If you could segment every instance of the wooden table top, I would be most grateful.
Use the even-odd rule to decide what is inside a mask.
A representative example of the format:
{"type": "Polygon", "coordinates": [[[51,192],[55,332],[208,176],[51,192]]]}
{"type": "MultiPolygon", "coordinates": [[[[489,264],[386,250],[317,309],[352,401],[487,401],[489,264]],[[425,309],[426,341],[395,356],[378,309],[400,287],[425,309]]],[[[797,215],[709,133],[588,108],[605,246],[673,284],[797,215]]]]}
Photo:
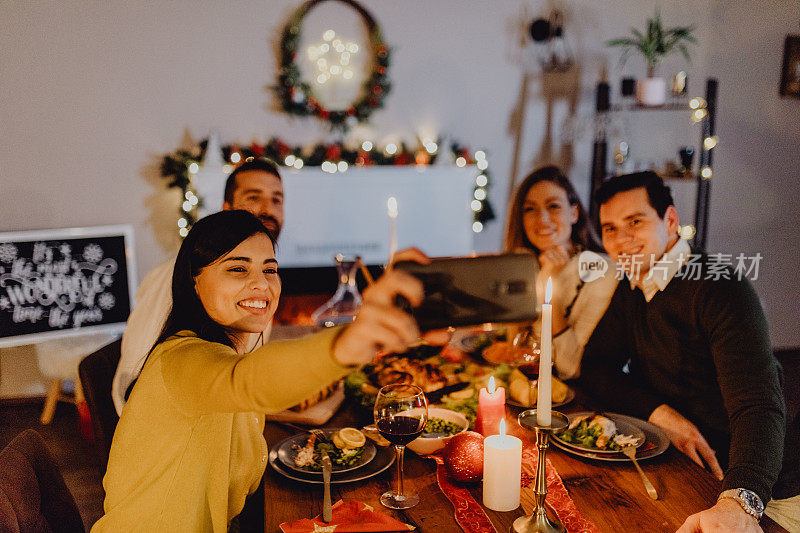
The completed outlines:
{"type": "MultiPolygon", "coordinates": [[[[657,531],[674,532],[688,516],[713,505],[722,484],[671,446],[660,456],[639,463],[658,491],[659,498],[656,502],[649,498],[639,475],[631,463],[611,463],[575,457],[551,446],[548,455],[580,512],[596,524],[601,531],[657,531]]],[[[402,521],[417,526],[417,531],[461,532],[453,517],[453,507],[438,487],[435,474],[436,466],[432,460],[420,458],[407,449],[405,461],[405,487],[420,494],[420,504],[410,510],[398,511],[386,509],[379,502],[380,495],[393,486],[395,467],[369,479],[353,483],[332,485],[332,501],[356,499],[380,509],[402,521]]],[[[265,532],[272,533],[280,531],[279,523],[317,516],[322,510],[322,485],[300,483],[287,479],[268,466],[264,477],[265,497],[265,532]]],[[[531,513],[534,504],[523,492],[523,504],[515,511],[497,512],[484,508],[498,532],[507,532],[518,515],[531,513]]],[[[356,426],[370,421],[358,420],[354,410],[346,404],[326,425],[330,427],[356,426]]],[[[272,446],[297,432],[269,422],[265,431],[267,443],[272,446]]],[[[564,413],[582,410],[588,404],[580,395],[576,403],[561,408],[564,413]]],[[[482,484],[477,482],[469,488],[478,503],[482,503],[482,484]]],[[[507,419],[513,422],[520,409],[509,408],[507,419]]]]}

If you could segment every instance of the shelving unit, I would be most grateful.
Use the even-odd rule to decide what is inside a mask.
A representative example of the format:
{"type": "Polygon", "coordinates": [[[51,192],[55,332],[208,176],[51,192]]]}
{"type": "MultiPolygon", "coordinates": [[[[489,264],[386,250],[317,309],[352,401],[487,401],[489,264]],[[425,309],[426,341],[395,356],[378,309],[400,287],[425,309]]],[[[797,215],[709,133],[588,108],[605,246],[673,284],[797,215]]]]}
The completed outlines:
{"type": "MultiPolygon", "coordinates": [[[[709,147],[705,140],[715,138],[715,121],[717,110],[717,94],[718,84],[716,79],[710,78],[706,80],[705,103],[705,115],[700,122],[701,135],[699,144],[697,170],[690,169],[692,178],[681,177],[661,176],[667,179],[694,179],[697,183],[695,210],[695,226],[694,245],[704,250],[707,244],[709,208],[711,187],[713,145],[709,147]]],[[[610,104],[610,88],[608,83],[601,82],[597,84],[596,97],[596,111],[598,115],[606,113],[616,113],[624,111],[645,112],[673,112],[678,111],[690,114],[696,111],[688,102],[669,103],[659,107],[624,107],[610,104]]],[[[591,175],[591,196],[590,213],[593,220],[597,220],[598,210],[594,197],[594,193],[604,181],[610,177],[607,167],[608,159],[608,140],[603,132],[594,139],[591,175]]]]}

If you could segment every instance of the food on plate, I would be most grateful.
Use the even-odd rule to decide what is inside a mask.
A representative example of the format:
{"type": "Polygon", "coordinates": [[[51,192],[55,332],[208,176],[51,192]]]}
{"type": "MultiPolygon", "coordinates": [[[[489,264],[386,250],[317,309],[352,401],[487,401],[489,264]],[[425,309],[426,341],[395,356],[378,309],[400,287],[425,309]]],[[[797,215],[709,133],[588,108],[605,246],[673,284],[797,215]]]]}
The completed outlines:
{"type": "Polygon", "coordinates": [[[313,470],[322,470],[322,457],[327,453],[334,468],[346,468],[354,465],[363,455],[366,439],[363,433],[354,428],[344,428],[329,437],[319,437],[315,434],[310,435],[303,447],[297,447],[297,452],[294,458],[294,462],[296,466],[313,470]]]}
{"type": "Polygon", "coordinates": [[[430,417],[426,423],[425,428],[423,432],[423,436],[427,434],[442,434],[445,436],[455,435],[464,429],[464,427],[458,424],[436,417],[430,417]]]}
{"type": "Polygon", "coordinates": [[[639,442],[636,437],[629,435],[622,435],[617,433],[616,424],[610,419],[601,415],[588,414],[573,418],[568,428],[557,435],[562,441],[590,448],[619,451],[626,445],[635,445],[639,442]]]}
{"type": "MultiPolygon", "coordinates": [[[[521,405],[528,407],[534,406],[537,401],[537,381],[528,379],[526,375],[518,369],[514,369],[509,376],[509,391],[510,397],[521,405]]],[[[554,403],[558,403],[563,402],[566,398],[569,390],[566,384],[554,376],[551,379],[551,398],[554,403]]]]}
{"type": "Polygon", "coordinates": [[[486,361],[493,363],[509,363],[514,361],[516,352],[511,343],[504,341],[498,341],[483,349],[482,356],[486,361]]]}

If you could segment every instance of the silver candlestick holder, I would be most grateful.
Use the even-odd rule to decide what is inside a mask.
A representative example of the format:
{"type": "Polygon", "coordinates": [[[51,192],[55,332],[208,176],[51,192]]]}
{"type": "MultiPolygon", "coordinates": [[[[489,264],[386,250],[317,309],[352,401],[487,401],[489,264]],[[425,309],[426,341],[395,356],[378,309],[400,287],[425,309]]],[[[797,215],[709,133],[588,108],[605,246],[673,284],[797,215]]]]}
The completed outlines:
{"type": "Polygon", "coordinates": [[[554,523],[548,518],[545,505],[547,493],[546,470],[546,455],[551,433],[560,431],[568,426],[568,418],[560,412],[552,411],[550,425],[546,426],[539,425],[537,419],[537,409],[530,409],[518,414],[518,422],[520,426],[535,432],[537,440],[538,458],[535,485],[535,509],[532,515],[520,517],[514,522],[510,531],[517,533],[563,533],[567,532],[556,515],[554,523]]]}

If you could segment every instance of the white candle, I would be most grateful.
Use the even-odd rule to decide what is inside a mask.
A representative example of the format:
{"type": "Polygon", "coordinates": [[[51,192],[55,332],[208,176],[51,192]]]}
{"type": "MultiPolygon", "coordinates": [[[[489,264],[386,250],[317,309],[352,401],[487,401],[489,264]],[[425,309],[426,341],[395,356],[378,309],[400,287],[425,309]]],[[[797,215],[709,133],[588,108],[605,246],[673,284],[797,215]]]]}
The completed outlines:
{"type": "Polygon", "coordinates": [[[516,509],[520,504],[521,462],[522,456],[522,443],[519,438],[505,434],[505,420],[500,422],[500,434],[487,437],[484,441],[483,503],[486,507],[496,511],[508,511],[516,509]]]}
{"type": "Polygon", "coordinates": [[[542,306],[541,339],[541,347],[538,383],[537,406],[537,423],[541,426],[551,426],[551,395],[552,339],[551,325],[552,319],[552,305],[549,304],[552,294],[552,279],[548,278],[545,294],[545,302],[542,306]]]}
{"type": "Polygon", "coordinates": [[[397,250],[397,236],[396,221],[398,214],[398,205],[396,197],[390,197],[387,202],[387,210],[389,218],[390,239],[389,242],[389,263],[390,265],[397,250]]]}

